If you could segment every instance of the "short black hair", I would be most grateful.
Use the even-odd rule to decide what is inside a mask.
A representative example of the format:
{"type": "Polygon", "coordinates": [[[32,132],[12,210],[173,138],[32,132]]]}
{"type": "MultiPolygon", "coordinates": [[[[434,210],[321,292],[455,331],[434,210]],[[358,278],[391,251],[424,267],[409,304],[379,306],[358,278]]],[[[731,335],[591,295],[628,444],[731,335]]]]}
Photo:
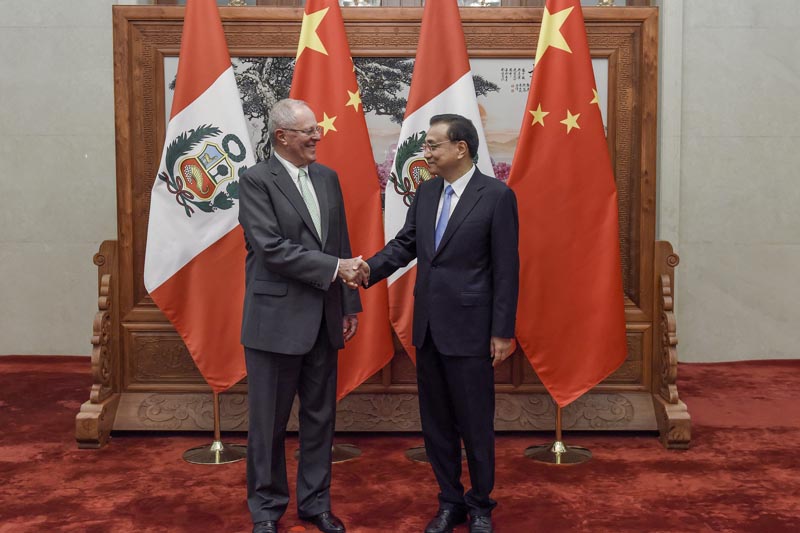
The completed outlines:
{"type": "Polygon", "coordinates": [[[465,117],[457,114],[441,114],[433,116],[430,120],[431,127],[436,124],[443,123],[448,125],[448,139],[454,142],[463,141],[467,144],[470,155],[473,160],[476,160],[479,144],[479,140],[477,131],[472,121],[465,117]]]}

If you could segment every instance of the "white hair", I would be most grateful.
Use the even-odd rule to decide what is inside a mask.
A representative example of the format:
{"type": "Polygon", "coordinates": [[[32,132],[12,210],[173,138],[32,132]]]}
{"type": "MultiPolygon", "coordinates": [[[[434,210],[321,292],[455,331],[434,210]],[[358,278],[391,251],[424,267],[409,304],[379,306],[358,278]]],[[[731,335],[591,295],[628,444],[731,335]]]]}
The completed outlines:
{"type": "Polygon", "coordinates": [[[279,101],[274,105],[270,111],[268,122],[268,135],[271,143],[275,143],[275,131],[278,129],[290,128],[296,125],[296,112],[302,108],[310,108],[306,102],[301,100],[287,98],[279,101]]]}

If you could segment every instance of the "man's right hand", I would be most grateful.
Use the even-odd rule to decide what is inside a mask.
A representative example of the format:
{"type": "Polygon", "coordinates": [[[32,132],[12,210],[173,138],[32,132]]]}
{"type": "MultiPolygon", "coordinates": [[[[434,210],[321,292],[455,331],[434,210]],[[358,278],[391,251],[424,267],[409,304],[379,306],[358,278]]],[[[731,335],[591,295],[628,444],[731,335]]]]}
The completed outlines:
{"type": "Polygon", "coordinates": [[[338,276],[346,285],[352,289],[356,289],[360,285],[367,286],[369,277],[369,267],[363,260],[361,255],[355,258],[339,259],[338,276]]]}

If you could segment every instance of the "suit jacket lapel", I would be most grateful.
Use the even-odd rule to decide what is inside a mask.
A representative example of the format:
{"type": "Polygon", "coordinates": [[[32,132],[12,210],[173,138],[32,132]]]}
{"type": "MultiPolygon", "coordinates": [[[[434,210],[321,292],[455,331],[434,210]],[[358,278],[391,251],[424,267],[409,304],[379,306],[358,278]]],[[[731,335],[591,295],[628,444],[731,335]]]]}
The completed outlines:
{"type": "Polygon", "coordinates": [[[434,255],[440,253],[455,232],[479,200],[482,194],[483,184],[479,182],[479,175],[477,168],[465,189],[450,217],[439,246],[434,255]]]}
{"type": "Polygon", "coordinates": [[[320,174],[319,169],[309,165],[309,177],[314,189],[318,202],[320,213],[320,223],[322,234],[320,241],[323,249],[324,249],[329,231],[329,201],[325,181],[320,174]]]}
{"type": "Polygon", "coordinates": [[[276,186],[280,189],[297,212],[305,224],[318,241],[322,244],[322,240],[318,236],[309,212],[303,199],[297,187],[288,172],[280,162],[275,158],[269,159],[269,170],[275,177],[276,186]]]}

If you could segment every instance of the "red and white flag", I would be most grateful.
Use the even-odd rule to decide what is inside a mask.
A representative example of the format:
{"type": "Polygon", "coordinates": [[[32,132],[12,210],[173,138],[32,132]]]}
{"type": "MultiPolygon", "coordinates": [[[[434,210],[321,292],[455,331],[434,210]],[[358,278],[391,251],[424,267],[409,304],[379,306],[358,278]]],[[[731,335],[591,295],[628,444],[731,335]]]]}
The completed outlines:
{"type": "MultiPolygon", "coordinates": [[[[342,188],[352,252],[369,258],[383,248],[383,229],[379,180],[364,116],[363,108],[340,8],[336,0],[307,0],[305,8],[290,96],[306,101],[314,112],[323,130],[322,140],[317,146],[318,161],[334,169],[338,174],[342,188]]],[[[394,351],[389,323],[386,282],[382,282],[366,291],[361,290],[362,312],[359,316],[358,334],[339,352],[337,394],[339,400],[391,361],[394,351]]]]}
{"type": "Polygon", "coordinates": [[[607,377],[625,361],[627,351],[618,226],[617,193],[603,126],[582,12],[579,0],[547,0],[540,32],[531,87],[508,183],[517,194],[520,223],[520,288],[516,332],[518,340],[540,379],[560,407],[566,406],[607,377]]]}
{"type": "Polygon", "coordinates": [[[144,273],[145,286],[153,300],[172,323],[182,338],[202,375],[214,391],[222,392],[243,378],[246,373],[240,335],[244,289],[245,238],[238,222],[238,175],[255,161],[217,6],[215,0],[189,0],[186,8],[174,97],[160,167],[152,189],[144,273]]]}
{"type": "MultiPolygon", "coordinates": [[[[421,182],[432,177],[424,158],[422,145],[432,116],[444,113],[455,113],[469,118],[477,129],[480,142],[477,165],[483,174],[494,176],[483,130],[460,17],[456,0],[437,0],[425,2],[420,37],[405,115],[389,182],[385,190],[385,240],[390,242],[404,225],[407,211],[421,182]]],[[[416,259],[406,267],[398,270],[388,279],[390,315],[391,322],[402,345],[411,358],[415,361],[415,350],[412,342],[413,292],[416,276],[416,259]]]]}

